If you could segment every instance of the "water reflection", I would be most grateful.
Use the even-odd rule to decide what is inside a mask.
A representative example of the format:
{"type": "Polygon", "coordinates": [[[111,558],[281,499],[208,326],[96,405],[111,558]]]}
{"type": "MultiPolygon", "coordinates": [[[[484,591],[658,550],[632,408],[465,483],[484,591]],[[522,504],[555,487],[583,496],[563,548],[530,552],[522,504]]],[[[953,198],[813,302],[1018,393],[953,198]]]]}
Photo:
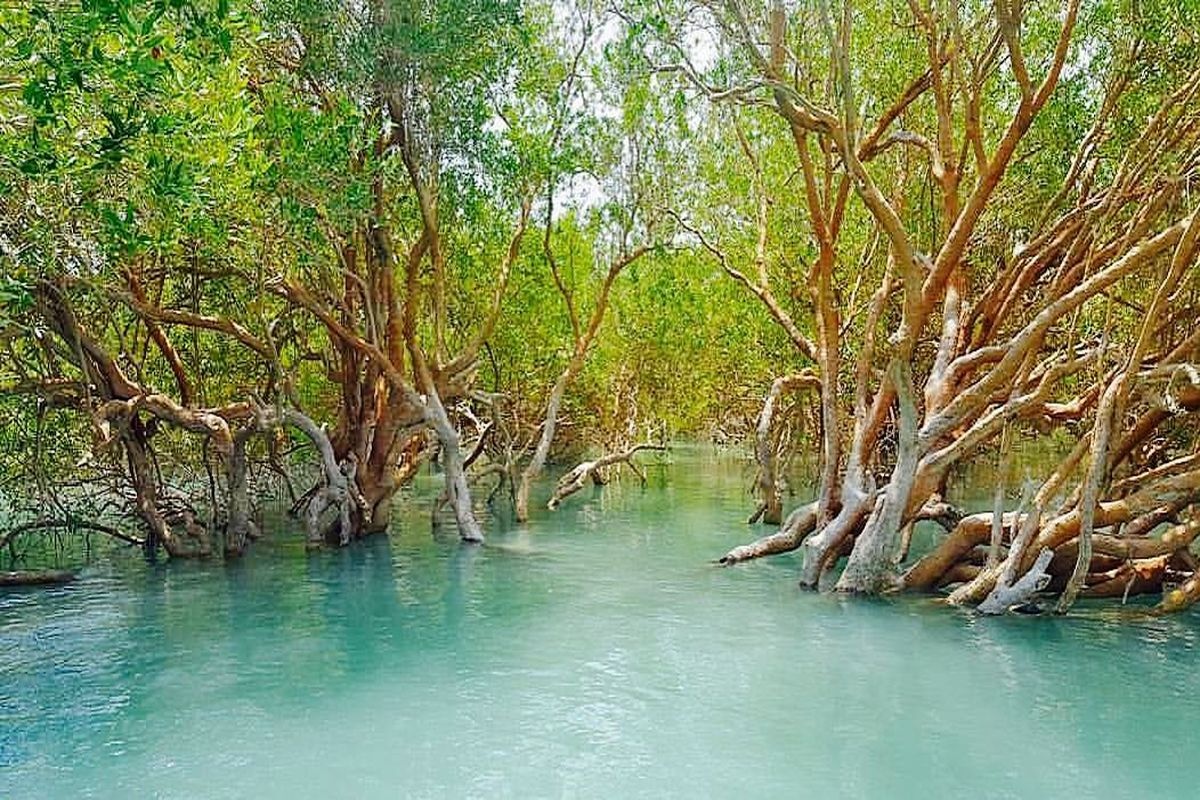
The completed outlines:
{"type": "Polygon", "coordinates": [[[299,536],[258,543],[250,556],[231,565],[108,563],[65,590],[0,594],[0,797],[179,797],[404,796],[631,797],[825,794],[838,797],[1041,796],[1178,797],[1188,783],[1188,743],[1200,693],[1194,662],[1198,617],[1154,618],[1143,607],[1083,603],[1070,618],[981,618],[916,597],[871,601],[799,591],[794,558],[716,569],[709,560],[751,533],[745,524],[747,471],[742,464],[679,451],[674,466],[653,471],[647,490],[633,480],[572,498],[557,514],[540,513],[529,527],[490,520],[488,545],[468,548],[430,529],[429,501],[418,495],[393,533],[342,551],[305,555],[299,536]]]}

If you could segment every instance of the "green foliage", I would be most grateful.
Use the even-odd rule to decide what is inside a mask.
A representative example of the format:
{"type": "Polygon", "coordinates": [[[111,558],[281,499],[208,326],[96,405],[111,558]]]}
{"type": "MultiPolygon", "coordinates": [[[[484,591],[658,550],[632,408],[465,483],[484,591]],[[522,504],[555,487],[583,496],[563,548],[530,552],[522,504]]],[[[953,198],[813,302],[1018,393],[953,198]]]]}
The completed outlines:
{"type": "MultiPolygon", "coordinates": [[[[345,248],[362,246],[361,233],[386,224],[396,251],[391,276],[404,280],[403,253],[420,238],[420,211],[408,170],[415,170],[436,196],[446,275],[450,350],[469,339],[492,302],[498,272],[525,201],[533,207],[500,318],[481,363],[479,384],[511,397],[532,420],[575,346],[568,311],[542,248],[545,232],[571,302],[586,321],[612,258],[640,244],[653,249],[615,282],[612,308],[582,375],[569,393],[567,414],[579,439],[598,439],[629,420],[611,410],[618,395],[637,407],[637,429],[701,435],[722,424],[745,429],[772,377],[808,366],[758,300],[673,221],[676,214],[720,246],[732,267],[757,277],[757,214],[763,193],[770,198],[763,268],[783,308],[810,334],[809,270],[817,255],[791,133],[753,91],[740,102],[712,102],[677,69],[687,54],[699,81],[718,90],[751,82],[756,72],[745,50],[724,40],[735,21],[690,3],[623,1],[617,16],[596,5],[502,0],[382,1],[356,5],[334,0],[81,0],[75,3],[38,1],[0,6],[0,343],[7,353],[5,384],[54,372],[63,358],[39,340],[32,288],[43,279],[68,284],[90,326],[147,384],[170,389],[174,378],[137,315],[119,301],[136,269],[161,307],[221,316],[280,346],[280,365],[307,406],[335,419],[340,402],[330,343],[321,327],[280,300],[273,290],[283,278],[296,279],[334,310],[346,281],[345,248]]],[[[1194,3],[1095,1],[1085,7],[1061,86],[1035,123],[970,252],[972,280],[981,283],[1035,223],[1038,212],[1061,185],[1071,153],[1096,118],[1104,85],[1125,69],[1132,87],[1115,111],[1097,170],[1101,179],[1191,63],[1199,21],[1194,3]]],[[[925,43],[889,4],[860,4],[853,16],[854,101],[864,119],[874,120],[927,66],[925,43]]],[[[205,403],[244,398],[276,378],[257,356],[222,332],[166,325],[205,403]]],[[[853,199],[845,211],[834,290],[849,315],[860,313],[887,259],[867,210],[853,199]]],[[[906,199],[905,223],[919,243],[933,242],[941,224],[925,162],[899,146],[871,166],[882,191],[906,199]]],[[[820,87],[830,65],[817,3],[790,7],[789,48],[804,56],[797,84],[820,87]]],[[[980,111],[985,145],[994,149],[1018,91],[1003,69],[991,81],[980,111]]],[[[1030,64],[1044,63],[1055,43],[1057,4],[1031,2],[1022,36],[1030,64]]],[[[933,135],[936,110],[927,94],[907,108],[896,126],[933,135]]],[[[432,269],[419,272],[421,337],[430,338],[432,269]]],[[[965,25],[965,46],[984,47],[990,27],[965,25]]],[[[992,4],[966,3],[959,12],[968,19],[990,12],[992,4]]],[[[832,157],[811,140],[805,146],[817,162],[832,157]]]]}

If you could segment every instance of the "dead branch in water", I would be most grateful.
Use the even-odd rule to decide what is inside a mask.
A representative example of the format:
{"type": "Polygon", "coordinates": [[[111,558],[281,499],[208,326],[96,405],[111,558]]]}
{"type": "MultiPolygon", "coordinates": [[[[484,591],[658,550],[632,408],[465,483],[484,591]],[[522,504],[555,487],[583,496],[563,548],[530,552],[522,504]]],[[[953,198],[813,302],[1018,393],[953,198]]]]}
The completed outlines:
{"type": "Polygon", "coordinates": [[[37,586],[60,585],[73,581],[76,577],[74,573],[64,570],[44,570],[40,571],[14,571],[0,572],[0,587],[37,586]]]}
{"type": "Polygon", "coordinates": [[[567,473],[559,480],[554,493],[548,503],[548,509],[555,510],[564,499],[582,489],[588,480],[596,475],[597,471],[613,465],[623,463],[633,468],[633,456],[642,450],[666,451],[668,446],[650,443],[642,443],[619,452],[603,455],[596,459],[582,462],[567,473]]]}

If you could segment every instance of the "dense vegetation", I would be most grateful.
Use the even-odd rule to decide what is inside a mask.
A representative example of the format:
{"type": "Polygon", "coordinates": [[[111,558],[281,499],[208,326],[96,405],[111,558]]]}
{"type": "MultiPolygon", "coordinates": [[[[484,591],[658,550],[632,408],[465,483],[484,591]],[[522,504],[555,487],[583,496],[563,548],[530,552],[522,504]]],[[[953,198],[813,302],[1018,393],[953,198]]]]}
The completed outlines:
{"type": "Polygon", "coordinates": [[[395,494],[431,459],[445,476],[444,501],[464,542],[482,541],[484,508],[524,520],[649,448],[683,435],[747,441],[758,465],[752,519],[780,529],[724,556],[726,564],[803,547],[802,583],[858,592],[955,588],[951,601],[1004,612],[1050,586],[1065,611],[1077,596],[1166,592],[1162,607],[1177,610],[1200,598],[1192,542],[1200,531],[1200,465],[1193,412],[1200,410],[1196,199],[1192,192],[1200,157],[1200,9],[1189,2],[844,2],[519,2],[515,0],[261,0],[39,0],[0,6],[0,402],[5,548],[48,531],[95,531],[174,556],[242,553],[259,532],[263,498],[286,494],[312,543],[342,544],[388,527],[395,494]],[[973,464],[996,464],[1002,477],[1032,439],[1050,441],[1065,454],[1050,473],[995,487],[994,511],[967,515],[953,505],[954,485],[973,464]],[[548,459],[600,451],[564,476],[552,498],[533,496],[548,459]],[[793,462],[809,462],[815,498],[784,515],[784,490],[793,462]],[[913,526],[931,519],[947,531],[928,552],[909,555],[913,526]]]}

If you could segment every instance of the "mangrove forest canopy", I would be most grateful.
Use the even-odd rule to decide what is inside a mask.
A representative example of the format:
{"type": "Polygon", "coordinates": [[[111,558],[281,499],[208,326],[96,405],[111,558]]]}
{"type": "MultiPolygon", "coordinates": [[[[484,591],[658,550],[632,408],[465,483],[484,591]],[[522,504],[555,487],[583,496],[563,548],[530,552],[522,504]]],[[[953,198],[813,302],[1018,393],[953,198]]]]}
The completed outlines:
{"type": "Polygon", "coordinates": [[[398,496],[429,463],[443,486],[435,516],[469,545],[482,542],[495,513],[532,526],[587,483],[640,475],[638,459],[687,437],[744,445],[754,456],[742,546],[712,558],[726,565],[793,550],[803,586],[854,593],[949,591],[950,602],[1002,614],[1049,592],[1062,612],[1078,598],[1162,594],[1159,610],[1182,610],[1200,598],[1200,563],[1190,549],[1200,530],[1200,215],[1200,5],[1190,0],[891,0],[877,4],[812,0],[36,0],[0,3],[0,549],[11,563],[44,537],[108,536],[168,557],[240,557],[272,523],[267,501],[283,499],[313,546],[338,546],[389,529],[398,496]],[[987,509],[962,508],[961,488],[982,467],[994,479],[987,509]],[[567,468],[553,489],[542,478],[555,463],[567,468]]]}

